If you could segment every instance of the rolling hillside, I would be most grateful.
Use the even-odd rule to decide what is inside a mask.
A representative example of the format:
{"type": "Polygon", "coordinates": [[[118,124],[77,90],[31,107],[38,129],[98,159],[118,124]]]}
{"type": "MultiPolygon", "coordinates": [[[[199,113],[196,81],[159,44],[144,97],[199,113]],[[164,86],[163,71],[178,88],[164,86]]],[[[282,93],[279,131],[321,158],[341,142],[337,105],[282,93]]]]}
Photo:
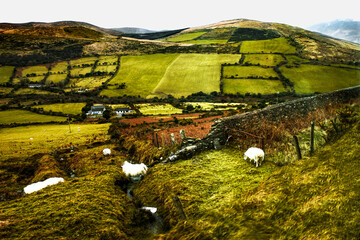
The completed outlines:
{"type": "Polygon", "coordinates": [[[359,84],[360,69],[359,65],[360,51],[359,45],[331,38],[299,28],[277,23],[267,23],[243,19],[237,19],[195,28],[135,35],[143,39],[138,40],[111,35],[109,31],[85,23],[71,22],[15,24],[0,24],[0,36],[3,40],[0,45],[1,59],[0,77],[2,85],[7,86],[23,85],[27,83],[43,83],[49,86],[55,85],[67,91],[74,88],[85,88],[89,90],[101,89],[100,96],[115,97],[127,95],[146,98],[174,96],[178,97],[187,96],[198,92],[228,94],[266,94],[289,93],[310,94],[330,91],[359,84]],[[113,56],[115,60],[104,65],[98,60],[98,56],[113,56]],[[20,65],[31,65],[29,68],[16,68],[15,74],[10,70],[20,65]],[[163,38],[163,33],[172,35],[163,38]],[[75,58],[78,64],[72,64],[75,58]],[[60,61],[63,67],[56,64],[60,61]]]}

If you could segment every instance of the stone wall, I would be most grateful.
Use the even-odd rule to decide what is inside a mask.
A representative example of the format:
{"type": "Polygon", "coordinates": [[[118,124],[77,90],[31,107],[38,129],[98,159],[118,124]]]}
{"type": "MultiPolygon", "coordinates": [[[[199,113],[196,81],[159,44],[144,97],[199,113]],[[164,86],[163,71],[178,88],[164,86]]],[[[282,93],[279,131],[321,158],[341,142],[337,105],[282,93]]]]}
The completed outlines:
{"type": "Polygon", "coordinates": [[[246,131],[248,126],[259,120],[272,121],[276,121],[290,119],[299,116],[303,116],[315,110],[332,104],[347,103],[352,99],[360,97],[360,85],[355,87],[343,89],[327,93],[317,95],[274,105],[259,110],[222,118],[214,123],[207,137],[190,146],[186,146],[167,158],[164,162],[172,162],[181,159],[191,158],[190,157],[207,149],[221,148],[219,147],[226,142],[227,135],[225,129],[228,128],[237,129],[246,131]]]}

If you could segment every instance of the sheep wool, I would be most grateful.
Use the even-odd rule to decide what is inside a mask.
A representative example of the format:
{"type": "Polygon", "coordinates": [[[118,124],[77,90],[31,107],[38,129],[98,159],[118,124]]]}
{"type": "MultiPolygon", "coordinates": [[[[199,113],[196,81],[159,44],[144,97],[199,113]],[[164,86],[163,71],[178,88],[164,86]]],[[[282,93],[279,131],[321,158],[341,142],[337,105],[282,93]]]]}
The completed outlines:
{"type": "Polygon", "coordinates": [[[256,165],[256,167],[260,166],[261,164],[264,160],[264,151],[262,149],[254,147],[250,147],[245,153],[244,156],[244,160],[249,160],[251,162],[253,161],[256,165]]]}
{"type": "Polygon", "coordinates": [[[148,168],[147,167],[144,163],[138,164],[132,164],[126,161],[125,161],[123,165],[122,166],[123,171],[126,175],[127,176],[133,177],[141,175],[145,175],[147,171],[148,168]]]}
{"type": "Polygon", "coordinates": [[[106,155],[104,156],[109,155],[111,154],[111,150],[109,148],[105,148],[103,151],[103,155],[106,155]]]}
{"type": "Polygon", "coordinates": [[[25,187],[24,190],[25,194],[27,194],[38,191],[48,186],[56,184],[60,182],[64,182],[64,179],[61,177],[51,177],[53,178],[49,178],[44,181],[40,181],[40,182],[33,183],[25,187]]]}

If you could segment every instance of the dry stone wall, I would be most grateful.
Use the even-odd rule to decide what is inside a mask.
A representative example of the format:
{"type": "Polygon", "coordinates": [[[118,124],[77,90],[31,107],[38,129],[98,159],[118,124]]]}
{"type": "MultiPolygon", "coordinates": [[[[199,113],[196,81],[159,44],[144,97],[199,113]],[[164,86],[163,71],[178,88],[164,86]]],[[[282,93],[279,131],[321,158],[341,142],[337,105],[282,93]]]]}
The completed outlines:
{"type": "Polygon", "coordinates": [[[352,99],[360,97],[360,84],[359,86],[348,88],[304,98],[299,99],[266,107],[266,108],[242,114],[222,118],[214,123],[207,137],[190,146],[186,146],[173,154],[163,161],[164,163],[171,162],[181,159],[186,159],[207,149],[218,149],[219,145],[226,143],[227,135],[225,129],[228,128],[237,129],[246,131],[248,126],[259,120],[272,121],[281,121],[299,116],[303,116],[315,110],[332,104],[345,103],[349,102],[352,99]]]}

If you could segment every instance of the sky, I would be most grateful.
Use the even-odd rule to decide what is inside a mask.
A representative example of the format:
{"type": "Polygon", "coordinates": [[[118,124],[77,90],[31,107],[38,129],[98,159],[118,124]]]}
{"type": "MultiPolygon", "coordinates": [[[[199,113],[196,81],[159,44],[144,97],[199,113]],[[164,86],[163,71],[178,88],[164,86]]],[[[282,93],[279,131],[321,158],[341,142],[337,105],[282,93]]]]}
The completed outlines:
{"type": "Polygon", "coordinates": [[[169,0],[75,0],[1,0],[0,22],[18,23],[33,22],[51,22],[67,20],[86,22],[103,28],[136,27],[154,30],[168,30],[207,25],[221,21],[242,18],[267,22],[283,23],[304,28],[319,23],[331,21],[338,19],[352,19],[360,22],[359,5],[357,0],[343,0],[339,1],[323,0],[301,0],[297,1],[283,0],[203,0],[179,0],[175,1],[169,0]]]}

